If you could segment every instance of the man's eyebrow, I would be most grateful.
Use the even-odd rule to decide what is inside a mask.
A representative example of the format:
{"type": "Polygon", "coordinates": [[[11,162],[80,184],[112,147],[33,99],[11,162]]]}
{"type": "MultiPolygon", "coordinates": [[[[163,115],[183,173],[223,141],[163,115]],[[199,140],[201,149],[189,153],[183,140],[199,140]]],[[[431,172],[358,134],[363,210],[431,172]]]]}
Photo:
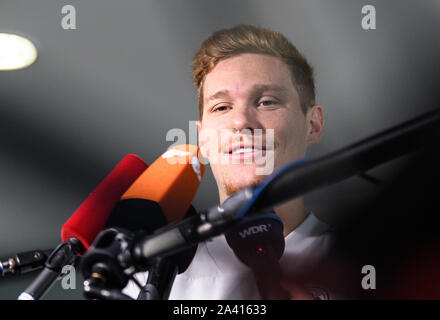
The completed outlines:
{"type": "Polygon", "coordinates": [[[226,97],[229,97],[230,95],[229,91],[227,90],[222,90],[215,93],[207,98],[207,101],[209,101],[226,97]]]}
{"type": "Polygon", "coordinates": [[[272,91],[276,91],[282,93],[284,93],[288,91],[289,90],[285,87],[280,85],[266,84],[268,85],[265,84],[261,85],[257,85],[253,86],[252,90],[256,92],[272,91]]]}

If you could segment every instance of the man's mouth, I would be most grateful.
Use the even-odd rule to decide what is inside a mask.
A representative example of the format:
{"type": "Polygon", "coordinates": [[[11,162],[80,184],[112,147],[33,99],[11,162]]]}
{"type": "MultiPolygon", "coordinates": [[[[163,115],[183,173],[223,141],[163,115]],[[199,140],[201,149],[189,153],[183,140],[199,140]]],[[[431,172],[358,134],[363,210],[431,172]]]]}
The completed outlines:
{"type": "Polygon", "coordinates": [[[227,148],[225,153],[232,159],[246,159],[251,158],[253,159],[257,157],[264,156],[266,153],[266,146],[249,144],[243,143],[236,143],[231,145],[227,148]]]}
{"type": "Polygon", "coordinates": [[[260,149],[255,149],[251,147],[248,147],[244,148],[239,148],[234,150],[229,153],[231,154],[235,154],[246,153],[250,153],[256,151],[254,150],[258,150],[260,149]]]}

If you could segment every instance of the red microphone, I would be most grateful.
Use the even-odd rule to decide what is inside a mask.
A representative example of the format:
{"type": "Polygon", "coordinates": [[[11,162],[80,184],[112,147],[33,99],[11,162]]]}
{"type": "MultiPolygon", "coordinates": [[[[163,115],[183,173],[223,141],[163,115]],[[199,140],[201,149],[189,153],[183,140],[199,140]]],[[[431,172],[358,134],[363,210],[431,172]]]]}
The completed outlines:
{"type": "Polygon", "coordinates": [[[113,208],[132,184],[148,167],[146,163],[136,155],[126,155],[110,173],[92,192],[62,227],[61,236],[63,243],[56,248],[48,258],[44,268],[37,277],[18,298],[20,300],[32,300],[41,299],[54,283],[62,271],[63,267],[73,262],[74,258],[89,248],[98,234],[103,228],[113,208]]]}
{"type": "Polygon", "coordinates": [[[126,191],[133,183],[148,167],[146,163],[136,155],[130,154],[124,157],[120,162],[100,184],[90,194],[87,198],[67,221],[63,226],[61,230],[61,236],[63,243],[73,237],[79,240],[86,250],[90,247],[99,232],[102,231],[110,213],[126,191]]]}

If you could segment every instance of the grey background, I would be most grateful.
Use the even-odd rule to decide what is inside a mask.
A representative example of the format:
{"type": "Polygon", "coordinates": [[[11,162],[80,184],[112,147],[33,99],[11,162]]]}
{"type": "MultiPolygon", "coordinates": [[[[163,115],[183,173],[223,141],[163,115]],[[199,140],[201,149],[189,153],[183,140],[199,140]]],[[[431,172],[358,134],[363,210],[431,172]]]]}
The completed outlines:
{"type": "MultiPolygon", "coordinates": [[[[316,69],[317,100],[324,108],[326,122],[322,142],[309,150],[308,157],[320,156],[423,113],[438,106],[439,60],[440,1],[357,1],[349,0],[327,1],[308,0],[296,1],[240,1],[98,0],[90,1],[68,0],[2,0],[0,4],[0,32],[13,32],[27,36],[37,44],[39,56],[35,64],[24,70],[0,72],[0,257],[5,258],[17,252],[40,248],[50,248],[59,243],[61,226],[95,187],[127,153],[135,153],[150,164],[173,143],[165,140],[167,130],[178,127],[188,132],[188,121],[197,119],[197,100],[190,73],[192,56],[205,38],[218,29],[245,23],[267,26],[282,32],[303,52],[316,69]],[[367,4],[375,5],[377,13],[377,30],[367,31],[361,29],[361,7],[367,4]],[[67,4],[74,5],[77,13],[77,30],[64,30],[61,26],[61,8],[67,4]]],[[[356,177],[306,196],[306,207],[335,227],[346,215],[355,214],[362,202],[376,192],[375,186],[356,177]]],[[[216,185],[209,170],[193,203],[199,210],[218,203],[216,185]]],[[[34,279],[33,275],[0,279],[0,299],[14,299],[34,279]]],[[[58,282],[45,298],[50,299],[82,299],[81,276],[77,272],[77,290],[63,290],[58,282]]],[[[396,173],[404,158],[378,167],[369,173],[385,179],[396,173]]]]}

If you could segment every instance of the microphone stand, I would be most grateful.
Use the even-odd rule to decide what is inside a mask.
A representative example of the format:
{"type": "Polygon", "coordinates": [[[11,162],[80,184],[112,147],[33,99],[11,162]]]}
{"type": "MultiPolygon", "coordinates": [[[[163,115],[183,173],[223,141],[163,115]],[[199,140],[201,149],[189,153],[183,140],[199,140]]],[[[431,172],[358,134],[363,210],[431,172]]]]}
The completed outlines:
{"type": "Polygon", "coordinates": [[[145,286],[142,287],[137,299],[138,300],[168,300],[172,285],[176,276],[178,272],[178,265],[172,261],[172,259],[168,257],[159,257],[154,259],[154,261],[148,271],[148,278],[145,286]]]}
{"type": "Polygon", "coordinates": [[[38,300],[42,298],[56,281],[60,275],[64,266],[72,263],[78,254],[84,252],[85,249],[77,238],[72,238],[67,241],[57,246],[47,259],[45,266],[37,277],[18,298],[18,300],[38,300]]]}
{"type": "MultiPolygon", "coordinates": [[[[175,278],[178,273],[182,273],[188,266],[194,257],[197,248],[186,250],[175,255],[167,257],[158,257],[153,260],[148,271],[148,278],[146,284],[142,287],[137,299],[138,300],[168,300],[175,278]]],[[[193,217],[197,216],[197,212],[192,204],[185,215],[185,218],[193,217]]]]}
{"type": "Polygon", "coordinates": [[[250,266],[255,278],[262,300],[286,300],[290,299],[289,293],[281,286],[282,276],[282,272],[280,264],[278,259],[277,259],[272,255],[270,254],[264,258],[267,260],[262,259],[262,260],[255,263],[250,266]]]}
{"type": "Polygon", "coordinates": [[[0,261],[0,276],[11,275],[19,275],[35,271],[43,268],[44,264],[51,253],[53,249],[48,250],[36,250],[18,253],[15,256],[3,261],[0,261]]]}

